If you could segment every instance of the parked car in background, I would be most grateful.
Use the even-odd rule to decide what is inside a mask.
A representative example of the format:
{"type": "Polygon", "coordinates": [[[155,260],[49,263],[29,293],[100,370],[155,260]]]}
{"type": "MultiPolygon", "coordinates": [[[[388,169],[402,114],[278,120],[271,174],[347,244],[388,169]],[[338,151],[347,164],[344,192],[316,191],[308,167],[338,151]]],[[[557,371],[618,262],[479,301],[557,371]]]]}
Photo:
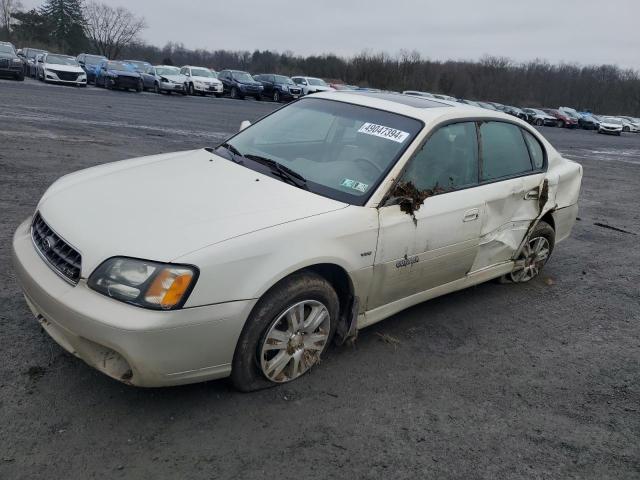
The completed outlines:
{"type": "Polygon", "coordinates": [[[325,81],[319,78],[313,77],[299,76],[295,76],[291,79],[302,89],[302,95],[307,95],[319,92],[329,91],[333,91],[334,89],[328,85],[325,81]]]}
{"type": "Polygon", "coordinates": [[[263,86],[263,96],[271,99],[275,102],[295,100],[301,96],[302,90],[299,86],[295,84],[291,78],[286,76],[273,74],[259,74],[252,77],[263,86]]]}
{"type": "Polygon", "coordinates": [[[154,67],[155,76],[158,78],[158,91],[161,93],[171,94],[175,92],[184,95],[188,95],[187,77],[181,73],[178,67],[163,65],[158,65],[154,67]]]}
{"type": "Polygon", "coordinates": [[[632,133],[636,133],[640,132],[640,119],[635,119],[631,117],[621,116],[623,117],[618,117],[623,123],[623,132],[632,133]]]}
{"type": "Polygon", "coordinates": [[[497,102],[485,102],[488,103],[495,107],[495,109],[499,111],[504,112],[506,107],[502,104],[497,102]]]}
{"type": "Polygon", "coordinates": [[[578,128],[578,123],[577,119],[557,109],[546,109],[546,108],[541,110],[545,111],[544,112],[556,118],[558,127],[573,128],[578,128]]]}
{"type": "Polygon", "coordinates": [[[401,93],[405,95],[409,95],[420,96],[426,98],[435,98],[434,95],[428,92],[417,91],[413,90],[406,90],[401,93]]]}
{"type": "Polygon", "coordinates": [[[329,86],[335,90],[340,91],[353,91],[358,89],[358,87],[353,85],[350,85],[342,83],[330,83],[329,86]]]}
{"type": "Polygon", "coordinates": [[[527,116],[526,120],[533,125],[540,126],[558,126],[558,120],[553,116],[547,113],[542,110],[534,108],[523,108],[522,110],[527,116]]]}
{"type": "Polygon", "coordinates": [[[97,69],[97,74],[95,82],[96,86],[108,89],[118,89],[127,90],[132,89],[138,92],[142,92],[143,88],[143,82],[140,74],[134,71],[133,67],[129,64],[121,61],[103,60],[99,65],[97,69]]]}
{"type": "MultiPolygon", "coordinates": [[[[580,164],[565,159],[538,131],[526,123],[499,113],[451,106],[403,95],[322,93],[288,104],[214,147],[116,162],[63,176],[46,191],[33,214],[15,230],[11,250],[16,279],[41,326],[56,342],[97,370],[127,384],[152,387],[191,383],[230,376],[234,386],[245,392],[291,382],[318,367],[334,339],[342,342],[356,336],[357,331],[426,300],[495,279],[522,285],[538,277],[559,243],[568,238],[576,221],[582,173],[580,164]],[[134,210],[161,201],[161,208],[145,208],[140,215],[134,210]]],[[[527,304],[530,289],[521,291],[519,304],[527,304]]]]}
{"type": "Polygon", "coordinates": [[[139,74],[142,79],[143,85],[143,90],[151,90],[156,91],[159,83],[155,73],[154,67],[148,62],[139,60],[124,60],[122,61],[132,66],[133,70],[139,74]]]}
{"type": "Polygon", "coordinates": [[[609,134],[614,135],[621,136],[623,129],[623,123],[621,119],[614,117],[604,116],[600,118],[600,124],[598,129],[598,133],[605,134],[609,134]]]}
{"type": "Polygon", "coordinates": [[[459,103],[477,107],[480,108],[482,108],[478,102],[468,99],[466,99],[462,98],[457,100],[458,102],[459,103]]]}
{"type": "Polygon", "coordinates": [[[488,102],[475,102],[481,107],[490,110],[494,111],[498,111],[498,110],[492,103],[488,102]]]}
{"type": "Polygon", "coordinates": [[[222,83],[214,74],[210,69],[204,67],[190,66],[183,66],[179,72],[187,77],[187,88],[190,95],[200,94],[201,95],[207,95],[212,94],[219,98],[223,93],[223,87],[222,83]]]}
{"type": "Polygon", "coordinates": [[[16,78],[16,80],[23,81],[24,79],[24,62],[17,54],[13,46],[7,42],[0,44],[0,76],[16,78]]]}
{"type": "Polygon", "coordinates": [[[24,70],[25,76],[31,77],[35,78],[36,74],[36,70],[35,63],[37,55],[46,53],[46,51],[41,49],[29,48],[30,47],[21,49],[21,55],[24,56],[24,70]]]}
{"type": "Polygon", "coordinates": [[[95,83],[96,74],[96,70],[99,65],[102,61],[107,61],[108,59],[103,56],[83,53],[77,56],[76,59],[85,72],[87,76],[87,83],[95,83]]]}
{"type": "Polygon", "coordinates": [[[223,92],[229,94],[231,98],[238,99],[243,99],[249,96],[253,97],[257,100],[261,100],[264,88],[261,83],[255,80],[248,72],[236,70],[224,70],[218,73],[218,79],[223,83],[223,92]]]}
{"type": "Polygon", "coordinates": [[[87,83],[87,77],[86,73],[77,61],[75,57],[65,55],[45,53],[38,62],[38,80],[48,83],[66,84],[81,87],[86,87],[87,83]]]}
{"type": "Polygon", "coordinates": [[[597,130],[599,126],[599,122],[591,113],[585,112],[578,112],[579,117],[578,120],[578,127],[588,130],[597,130]]]}
{"type": "Polygon", "coordinates": [[[518,107],[505,105],[504,108],[504,113],[508,114],[526,121],[527,117],[526,113],[521,109],[518,107]]]}
{"type": "Polygon", "coordinates": [[[453,101],[453,102],[457,101],[455,97],[443,94],[433,93],[433,97],[437,99],[449,101],[453,101]]]}

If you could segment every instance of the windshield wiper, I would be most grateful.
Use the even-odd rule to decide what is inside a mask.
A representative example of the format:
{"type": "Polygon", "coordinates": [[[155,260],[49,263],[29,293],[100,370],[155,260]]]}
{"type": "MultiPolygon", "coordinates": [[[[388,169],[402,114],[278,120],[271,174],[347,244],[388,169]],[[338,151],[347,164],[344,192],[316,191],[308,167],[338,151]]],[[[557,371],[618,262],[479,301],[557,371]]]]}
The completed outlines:
{"type": "Polygon", "coordinates": [[[284,165],[283,165],[276,161],[262,156],[251,154],[247,154],[243,156],[246,158],[267,166],[277,175],[281,178],[288,181],[298,187],[308,190],[307,182],[306,178],[297,172],[284,165]]]}
{"type": "Polygon", "coordinates": [[[226,142],[222,144],[217,148],[223,148],[227,150],[231,155],[231,160],[239,164],[243,164],[243,160],[241,159],[245,157],[231,144],[227,142],[226,142]]]}

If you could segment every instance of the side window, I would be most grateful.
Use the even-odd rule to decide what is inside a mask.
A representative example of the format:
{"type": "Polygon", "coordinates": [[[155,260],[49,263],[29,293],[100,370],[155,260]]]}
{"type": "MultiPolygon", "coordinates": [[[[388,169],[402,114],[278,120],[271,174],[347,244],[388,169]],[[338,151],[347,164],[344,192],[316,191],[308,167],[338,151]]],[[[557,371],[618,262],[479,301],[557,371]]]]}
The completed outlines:
{"type": "Polygon", "coordinates": [[[475,122],[465,122],[442,127],[432,135],[422,148],[411,160],[403,176],[403,181],[413,183],[419,190],[432,190],[435,194],[475,185],[478,183],[478,152],[476,126],[475,122]]]}
{"type": "Polygon", "coordinates": [[[187,73],[187,69],[186,68],[182,68],[180,71],[180,74],[185,75],[187,73]]]}
{"type": "Polygon", "coordinates": [[[504,122],[485,122],[480,124],[480,141],[482,156],[481,181],[498,179],[504,177],[521,174],[532,171],[531,159],[519,126],[504,122]]]}
{"type": "Polygon", "coordinates": [[[538,140],[530,133],[525,130],[523,130],[524,137],[530,152],[532,162],[533,162],[534,169],[538,170],[544,168],[544,162],[545,156],[543,148],[538,140]]]}

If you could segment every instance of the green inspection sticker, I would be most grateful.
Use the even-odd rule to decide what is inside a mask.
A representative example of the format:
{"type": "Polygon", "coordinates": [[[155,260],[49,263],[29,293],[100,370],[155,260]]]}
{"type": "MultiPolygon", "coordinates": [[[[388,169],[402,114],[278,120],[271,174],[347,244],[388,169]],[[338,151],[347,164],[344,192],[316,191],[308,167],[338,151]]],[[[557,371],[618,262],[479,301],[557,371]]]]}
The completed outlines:
{"type": "Polygon", "coordinates": [[[362,193],[366,192],[369,186],[370,185],[366,184],[353,180],[345,178],[344,178],[341,183],[340,185],[344,187],[356,190],[362,193]]]}

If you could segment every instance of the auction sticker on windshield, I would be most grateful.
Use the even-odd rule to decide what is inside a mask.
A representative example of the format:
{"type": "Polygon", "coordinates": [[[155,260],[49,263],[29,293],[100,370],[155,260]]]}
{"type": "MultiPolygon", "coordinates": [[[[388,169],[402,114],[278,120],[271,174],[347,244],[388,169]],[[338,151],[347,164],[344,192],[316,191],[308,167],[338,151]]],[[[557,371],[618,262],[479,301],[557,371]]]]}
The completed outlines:
{"type": "Polygon", "coordinates": [[[409,137],[409,133],[389,127],[366,122],[368,123],[363,124],[357,132],[371,135],[390,140],[394,141],[398,143],[402,143],[409,137]]]}
{"type": "Polygon", "coordinates": [[[341,186],[353,189],[363,193],[365,193],[368,188],[369,185],[353,180],[345,178],[341,181],[341,186]]]}

